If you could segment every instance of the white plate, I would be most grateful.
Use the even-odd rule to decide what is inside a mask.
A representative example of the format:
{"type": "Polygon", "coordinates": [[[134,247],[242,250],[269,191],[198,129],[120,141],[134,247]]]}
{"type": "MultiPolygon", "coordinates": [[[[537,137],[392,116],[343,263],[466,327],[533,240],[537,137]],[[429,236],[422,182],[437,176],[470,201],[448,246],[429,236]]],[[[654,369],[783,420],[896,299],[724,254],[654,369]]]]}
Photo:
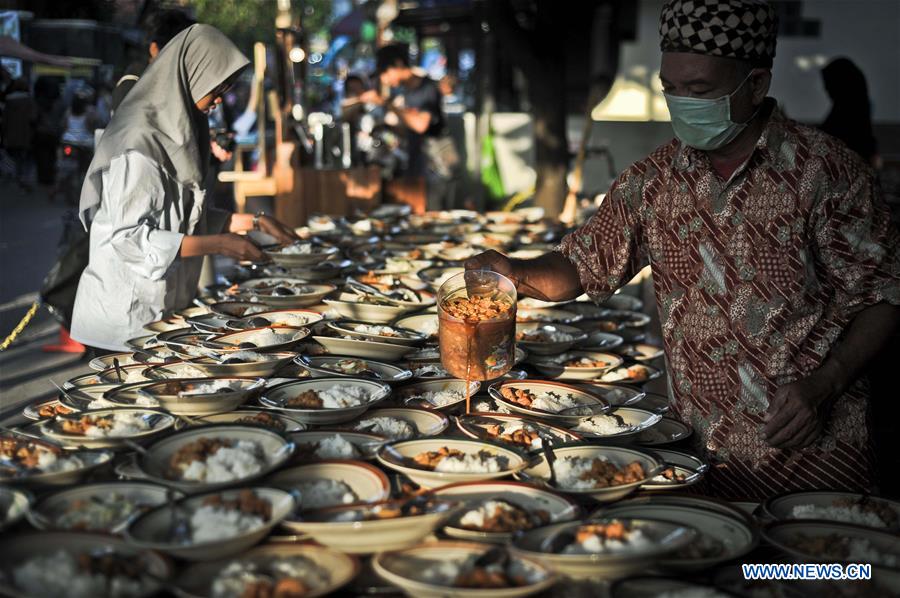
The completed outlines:
{"type": "Polygon", "coordinates": [[[388,417],[406,421],[415,428],[416,437],[426,437],[437,436],[446,431],[450,422],[448,417],[439,411],[421,408],[403,407],[388,407],[370,410],[353,422],[347,424],[348,429],[353,429],[356,424],[364,420],[380,417],[388,417]]]}
{"type": "MultiPolygon", "coordinates": [[[[622,358],[614,354],[589,351],[569,351],[560,355],[541,357],[533,357],[531,361],[536,369],[548,378],[563,380],[590,380],[600,377],[606,372],[623,364],[622,358]],[[604,362],[607,365],[594,367],[564,366],[561,362],[578,357],[583,357],[604,362]]],[[[530,344],[526,346],[530,351],[530,344]]]]}
{"type": "MultiPolygon", "coordinates": [[[[396,400],[405,406],[418,407],[440,411],[446,413],[451,413],[465,406],[465,399],[466,381],[454,379],[440,379],[414,383],[403,386],[396,391],[396,400]],[[441,406],[437,406],[421,398],[422,394],[428,392],[439,392],[448,390],[458,391],[459,399],[454,402],[441,406]]],[[[480,382],[474,381],[469,383],[470,401],[474,398],[480,388],[480,382]]]]}
{"type": "Polygon", "coordinates": [[[314,462],[334,460],[338,457],[320,457],[313,452],[316,444],[324,440],[339,436],[354,447],[358,454],[346,457],[346,460],[373,460],[378,449],[387,442],[387,437],[371,433],[340,429],[316,429],[292,433],[288,435],[297,447],[295,458],[296,462],[314,462]]]}
{"type": "Polygon", "coordinates": [[[135,363],[133,356],[133,352],[124,352],[120,353],[113,353],[92,359],[89,363],[89,367],[96,371],[100,371],[114,367],[114,360],[118,359],[120,367],[121,366],[131,365],[135,363]]]}
{"type": "MultiPolygon", "coordinates": [[[[323,367],[340,361],[355,360],[359,359],[336,356],[320,356],[314,357],[298,356],[295,361],[301,367],[307,370],[312,377],[332,377],[336,376],[347,377],[365,377],[360,375],[344,373],[323,367]]],[[[368,359],[362,359],[365,363],[367,368],[380,376],[380,381],[395,384],[410,379],[413,375],[409,370],[390,364],[368,359]]]]}
{"type": "Polygon", "coordinates": [[[395,326],[387,325],[381,325],[391,328],[398,336],[389,336],[358,330],[362,326],[369,326],[369,324],[358,322],[351,322],[340,320],[330,322],[326,325],[338,334],[342,336],[349,336],[353,338],[378,342],[414,346],[419,345],[425,341],[425,336],[414,331],[395,326]]]}
{"type": "Polygon", "coordinates": [[[397,361],[407,354],[416,350],[414,346],[357,339],[349,339],[327,336],[313,336],[313,340],[325,347],[329,354],[380,360],[389,362],[397,361]]]}
{"type": "Polygon", "coordinates": [[[895,565],[875,564],[870,557],[864,560],[874,567],[873,578],[878,580],[878,569],[882,569],[900,572],[900,543],[896,534],[846,524],[821,521],[812,521],[795,520],[779,522],[766,527],[762,531],[763,538],[770,544],[792,557],[796,562],[858,562],[858,560],[842,559],[831,555],[815,554],[804,547],[799,547],[794,544],[801,538],[812,539],[838,537],[849,541],[858,540],[868,542],[871,548],[886,556],[893,557],[895,565]]]}
{"type": "Polygon", "coordinates": [[[640,488],[645,491],[663,491],[678,490],[695,484],[703,478],[709,466],[696,456],[683,452],[659,449],[654,449],[654,453],[663,460],[666,466],[674,468],[677,474],[688,476],[682,481],[668,481],[664,482],[650,481],[640,488]]]}
{"type": "Polygon", "coordinates": [[[573,312],[561,309],[551,308],[546,308],[530,309],[524,308],[517,310],[516,316],[516,323],[523,323],[537,322],[542,323],[555,323],[568,324],[581,320],[582,316],[573,312]]]}
{"type": "Polygon", "coordinates": [[[401,551],[381,553],[374,558],[373,565],[375,572],[389,583],[402,589],[405,594],[418,598],[433,598],[453,596],[463,598],[516,598],[538,594],[552,587],[557,582],[557,576],[552,570],[537,559],[515,556],[511,557],[512,561],[520,563],[535,573],[535,581],[525,586],[506,588],[460,588],[432,583],[422,579],[422,568],[449,562],[462,564],[488,551],[491,547],[485,544],[453,541],[441,541],[419,545],[401,551]]]}
{"type": "Polygon", "coordinates": [[[189,494],[205,492],[224,487],[247,483],[265,476],[284,465],[293,455],[295,447],[286,437],[274,431],[262,427],[233,424],[212,424],[210,425],[187,428],[154,442],[146,448],[146,453],[137,457],[134,475],[164,485],[175,488],[189,494]],[[214,439],[227,439],[235,442],[243,440],[255,442],[260,445],[268,461],[259,471],[241,478],[219,482],[196,481],[173,477],[170,467],[171,458],[178,450],[189,443],[197,441],[203,438],[214,439]]]}
{"type": "Polygon", "coordinates": [[[288,268],[312,265],[330,259],[338,253],[338,247],[313,247],[311,253],[284,253],[279,250],[273,250],[267,249],[263,252],[276,264],[288,268]]]}
{"type": "Polygon", "coordinates": [[[38,424],[42,434],[56,443],[69,447],[100,448],[112,448],[125,446],[127,442],[139,442],[144,441],[171,428],[175,422],[173,415],[157,410],[141,408],[115,408],[94,410],[63,416],[58,416],[44,421],[38,424]],[[66,419],[80,420],[85,417],[102,417],[120,415],[136,415],[146,421],[154,421],[150,429],[122,436],[92,436],[62,432],[62,421],[66,419]]]}
{"type": "Polygon", "coordinates": [[[259,409],[243,409],[224,413],[214,414],[195,418],[197,422],[205,424],[231,423],[235,423],[243,425],[255,425],[286,433],[297,432],[306,430],[306,425],[283,414],[269,410],[259,409]],[[284,427],[283,429],[255,420],[249,421],[247,420],[260,415],[265,415],[274,418],[280,422],[284,427]]]}
{"type": "Polygon", "coordinates": [[[635,491],[662,470],[664,462],[651,453],[628,447],[612,445],[595,445],[583,443],[554,448],[553,453],[558,462],[566,457],[601,458],[620,468],[634,461],[640,462],[646,475],[644,479],[610,487],[577,489],[567,488],[557,485],[552,487],[549,485],[550,469],[543,455],[539,455],[538,460],[518,475],[518,479],[546,485],[556,491],[567,495],[589,497],[599,502],[606,503],[617,501],[635,491]]]}
{"type": "Polygon", "coordinates": [[[445,438],[431,438],[392,442],[378,450],[377,457],[380,465],[405,475],[423,488],[434,488],[457,482],[478,481],[505,477],[513,474],[528,466],[528,462],[522,453],[499,444],[480,441],[445,438]],[[484,451],[494,456],[506,458],[507,463],[502,470],[495,472],[439,472],[419,467],[411,463],[411,459],[422,452],[437,451],[443,447],[459,450],[467,454],[474,454],[484,451]]]}
{"type": "Polygon", "coordinates": [[[575,530],[584,523],[598,523],[604,520],[562,523],[532,530],[514,539],[510,550],[512,554],[526,556],[540,560],[555,568],[559,572],[575,579],[609,580],[623,578],[649,568],[661,558],[686,546],[696,537],[696,531],[689,527],[669,522],[635,518],[615,518],[634,529],[638,529],[651,540],[652,544],[639,550],[585,554],[564,554],[545,551],[546,543],[559,534],[575,530]]]}
{"type": "Polygon", "coordinates": [[[418,306],[378,305],[356,301],[324,299],[324,303],[334,310],[343,318],[371,323],[386,324],[399,318],[413,310],[420,309],[425,305],[418,306]]]}
{"type": "Polygon", "coordinates": [[[226,333],[212,338],[214,342],[235,345],[235,349],[223,349],[219,352],[228,352],[240,350],[236,346],[242,343],[248,342],[258,345],[247,350],[258,352],[277,352],[286,351],[301,341],[309,335],[309,329],[300,327],[275,326],[251,329],[226,333]],[[286,340],[260,345],[254,340],[266,331],[270,331],[281,336],[290,337],[286,340]]]}
{"type": "MultiPolygon", "coordinates": [[[[170,490],[160,485],[137,482],[103,482],[92,484],[84,484],[46,495],[36,502],[28,515],[29,522],[38,529],[43,530],[61,529],[57,523],[58,519],[67,512],[84,510],[78,505],[104,499],[110,499],[115,496],[133,503],[133,507],[130,512],[122,512],[118,518],[109,520],[107,525],[97,526],[81,529],[68,528],[64,531],[77,531],[118,534],[124,530],[130,519],[138,515],[144,510],[158,506],[167,502],[170,490]]],[[[181,493],[175,492],[173,496],[177,499],[183,497],[181,493]]]]}
{"type": "MultiPolygon", "coordinates": [[[[485,438],[487,433],[485,428],[492,425],[501,424],[525,423],[536,429],[543,435],[550,437],[555,445],[583,440],[577,432],[518,415],[487,412],[473,412],[469,414],[463,414],[456,417],[457,426],[462,433],[471,438],[478,439],[485,438]]],[[[534,448],[501,440],[493,437],[492,441],[508,445],[519,450],[528,451],[541,451],[540,447],[534,448]]]]}
{"type": "Polygon", "coordinates": [[[622,419],[625,424],[632,428],[612,434],[599,434],[573,426],[572,430],[583,436],[587,439],[600,439],[612,441],[629,441],[634,439],[634,437],[651,428],[660,422],[663,417],[659,414],[641,409],[626,407],[620,407],[609,413],[608,417],[617,416],[622,419]]]}
{"type": "Polygon", "coordinates": [[[679,442],[689,437],[692,433],[691,428],[685,424],[677,420],[667,417],[663,417],[655,426],[639,435],[636,440],[638,444],[645,446],[661,446],[674,443],[679,442]]]}
{"type": "Polygon", "coordinates": [[[268,279],[258,279],[241,284],[238,293],[238,298],[246,302],[252,297],[258,298],[258,304],[269,306],[273,308],[303,308],[318,304],[329,294],[337,288],[333,284],[315,283],[307,283],[298,279],[270,278],[268,279]],[[294,295],[282,296],[276,296],[265,294],[255,294],[249,291],[247,287],[252,283],[272,280],[289,280],[306,288],[309,292],[294,295]]]}
{"type": "Polygon", "coordinates": [[[687,525],[697,530],[698,534],[693,543],[715,541],[720,548],[711,556],[699,556],[684,552],[691,549],[690,545],[660,561],[660,566],[674,571],[685,572],[709,570],[719,564],[742,556],[754,549],[759,540],[758,533],[744,521],[718,512],[685,506],[644,504],[615,504],[602,509],[602,517],[635,518],[658,520],[687,525]]]}
{"type": "Polygon", "coordinates": [[[522,339],[515,342],[533,355],[554,355],[570,349],[575,345],[584,342],[588,336],[578,328],[562,324],[550,323],[529,322],[527,323],[517,323],[516,328],[517,335],[540,329],[550,332],[558,332],[568,334],[571,338],[562,341],[548,342],[522,339]]]}
{"type": "Polygon", "coordinates": [[[141,388],[141,393],[156,400],[162,408],[176,415],[202,416],[228,412],[249,401],[263,389],[265,382],[262,378],[218,378],[214,379],[179,379],[156,382],[141,388]],[[215,392],[199,394],[188,394],[203,385],[226,383],[231,390],[224,392],[215,392]]]}
{"type": "Polygon", "coordinates": [[[498,404],[504,406],[512,412],[521,414],[567,427],[576,424],[585,414],[560,414],[531,408],[523,406],[504,397],[501,393],[503,388],[509,388],[517,390],[527,390],[538,396],[546,392],[552,392],[564,396],[569,396],[579,406],[583,406],[587,409],[592,409],[599,413],[607,412],[610,404],[598,394],[588,390],[557,382],[536,380],[524,380],[520,381],[512,380],[492,384],[489,388],[489,394],[498,404]]]}
{"type": "Polygon", "coordinates": [[[277,544],[275,545],[263,545],[252,549],[239,557],[215,562],[191,564],[184,569],[176,581],[180,594],[190,598],[207,598],[212,596],[212,587],[220,572],[233,562],[246,562],[255,563],[263,573],[269,574],[268,566],[281,560],[296,557],[304,558],[311,561],[327,574],[329,580],[322,586],[304,594],[304,598],[314,598],[331,594],[345,585],[358,574],[360,567],[355,558],[342,553],[319,546],[277,544]]]}
{"type": "MultiPolygon", "coordinates": [[[[836,501],[857,501],[863,499],[862,495],[856,493],[832,491],[807,491],[805,492],[795,492],[771,498],[763,504],[762,509],[765,515],[777,520],[795,520],[802,521],[807,520],[794,517],[793,512],[795,507],[803,505],[813,505],[817,507],[832,507],[836,501]]],[[[878,527],[857,522],[843,522],[834,520],[835,523],[850,523],[861,526],[870,527],[879,531],[900,532],[900,503],[880,497],[868,496],[865,499],[893,511],[895,515],[893,526],[883,527],[878,527]]]]}
{"type": "Polygon", "coordinates": [[[285,412],[303,423],[319,425],[334,424],[349,421],[357,417],[373,406],[387,398],[391,393],[390,387],[386,384],[366,379],[335,376],[296,381],[278,385],[266,390],[259,402],[265,406],[285,412]],[[334,409],[310,409],[296,408],[285,406],[286,401],[308,390],[323,391],[341,385],[350,385],[365,388],[369,394],[368,401],[360,405],[334,409]]]}
{"type": "MultiPolygon", "coordinates": [[[[77,559],[77,555],[85,555],[111,553],[122,557],[150,575],[141,580],[149,590],[137,595],[141,597],[155,596],[162,589],[162,583],[172,575],[172,564],[166,559],[153,551],[141,550],[127,544],[123,539],[107,535],[72,532],[26,532],[20,534],[4,536],[4,540],[0,545],[0,559],[4,564],[4,569],[11,570],[28,560],[37,557],[50,557],[61,551],[68,553],[77,559]]],[[[35,595],[26,593],[8,584],[4,581],[0,581],[0,594],[22,598],[35,595]]],[[[60,586],[65,586],[69,579],[60,579],[52,585],[59,591],[60,586]]],[[[49,576],[57,574],[52,568],[44,572],[49,576]]]]}
{"type": "Polygon", "coordinates": [[[350,554],[366,554],[403,549],[415,545],[441,525],[459,507],[458,503],[430,500],[424,505],[425,513],[387,518],[354,521],[340,518],[350,516],[356,513],[360,516],[382,508],[390,510],[400,509],[409,499],[404,498],[370,505],[347,505],[318,510],[293,523],[290,527],[300,533],[305,533],[320,544],[350,554]]]}
{"type": "Polygon", "coordinates": [[[398,327],[406,328],[417,332],[432,340],[437,339],[438,335],[438,318],[437,314],[426,313],[424,314],[419,314],[402,317],[394,322],[398,327]]]}
{"type": "MultiPolygon", "coordinates": [[[[265,480],[267,484],[289,490],[297,490],[302,482],[308,482],[316,480],[330,480],[343,483],[352,491],[356,499],[355,503],[374,503],[387,499],[390,494],[390,482],[386,474],[378,468],[362,461],[344,460],[326,460],[319,462],[301,465],[279,471],[265,480]]],[[[283,523],[283,527],[293,531],[297,531],[293,524],[295,518],[292,514],[283,523]]],[[[301,494],[297,511],[307,510],[301,494]]]]}
{"type": "Polygon", "coordinates": [[[193,561],[208,561],[234,556],[248,549],[262,540],[271,530],[294,510],[295,502],[290,493],[276,488],[252,487],[239,489],[218,491],[184,498],[175,503],[174,507],[167,504],[162,505],[138,517],[129,524],[124,533],[127,541],[136,547],[162,552],[178,558],[193,561]],[[230,537],[200,542],[177,543],[167,536],[173,517],[189,517],[209,496],[220,496],[227,500],[234,500],[241,492],[249,489],[259,498],[268,501],[271,507],[271,515],[263,524],[255,528],[230,537]]]}
{"type": "Polygon", "coordinates": [[[575,502],[563,495],[525,483],[512,481],[489,481],[485,482],[469,482],[447,485],[434,491],[435,496],[463,501],[465,505],[444,527],[443,532],[450,537],[463,540],[482,541],[502,544],[513,537],[514,532],[483,531],[459,526],[459,518],[489,500],[502,499],[531,512],[542,511],[549,517],[547,524],[557,523],[574,520],[579,516],[581,510],[575,502]]]}

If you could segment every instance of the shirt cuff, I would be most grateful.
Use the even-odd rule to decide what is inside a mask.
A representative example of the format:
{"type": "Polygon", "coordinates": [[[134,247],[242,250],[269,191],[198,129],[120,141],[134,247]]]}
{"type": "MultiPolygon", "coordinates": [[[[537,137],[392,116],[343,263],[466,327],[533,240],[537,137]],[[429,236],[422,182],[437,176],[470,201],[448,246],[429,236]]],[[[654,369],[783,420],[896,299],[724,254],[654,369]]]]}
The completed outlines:
{"type": "Polygon", "coordinates": [[[160,229],[153,229],[147,234],[151,250],[147,256],[148,277],[152,280],[159,280],[165,278],[175,263],[179,255],[182,242],[185,235],[181,233],[160,229]]]}

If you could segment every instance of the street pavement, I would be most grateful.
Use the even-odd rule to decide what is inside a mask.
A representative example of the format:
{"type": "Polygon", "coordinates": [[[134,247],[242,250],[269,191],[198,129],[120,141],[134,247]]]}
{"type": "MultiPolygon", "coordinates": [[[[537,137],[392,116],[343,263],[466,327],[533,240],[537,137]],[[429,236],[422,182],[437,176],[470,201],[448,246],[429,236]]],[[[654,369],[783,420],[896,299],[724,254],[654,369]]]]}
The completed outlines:
{"type": "MultiPolygon", "coordinates": [[[[48,201],[46,192],[38,190],[28,193],[23,191],[7,178],[0,180],[0,340],[5,339],[37,298],[43,279],[55,261],[68,207],[48,201]]],[[[57,342],[59,326],[46,309],[42,308],[13,345],[0,353],[0,422],[6,422],[10,414],[17,414],[23,404],[41,398],[51,398],[54,393],[50,379],[59,383],[90,369],[79,354],[43,353],[41,346],[57,342]]]]}

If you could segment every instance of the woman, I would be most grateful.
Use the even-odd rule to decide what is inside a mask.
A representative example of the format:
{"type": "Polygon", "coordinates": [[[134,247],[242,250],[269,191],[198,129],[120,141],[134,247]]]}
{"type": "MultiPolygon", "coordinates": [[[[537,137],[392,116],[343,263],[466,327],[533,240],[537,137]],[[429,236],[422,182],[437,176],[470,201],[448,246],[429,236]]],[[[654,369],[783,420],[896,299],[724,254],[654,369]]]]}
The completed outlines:
{"type": "Polygon", "coordinates": [[[189,306],[195,294],[203,255],[219,254],[242,260],[264,261],[264,255],[253,243],[236,233],[257,228],[286,243],[296,238],[288,228],[268,217],[229,213],[208,207],[203,186],[209,162],[208,112],[220,103],[223,94],[249,62],[223,34],[211,26],[197,24],[183,31],[167,44],[116,111],[98,146],[82,189],[79,211],[83,225],[90,228],[90,259],[79,283],[74,309],[71,337],[88,346],[113,351],[126,350],[126,340],[141,334],[143,325],[162,317],[164,313],[189,306]]]}
{"type": "Polygon", "coordinates": [[[826,91],[832,101],[832,108],[821,127],[823,131],[841,140],[852,150],[861,156],[866,163],[874,167],[878,166],[877,146],[872,127],[871,108],[865,75],[850,59],[841,57],[833,60],[824,67],[821,74],[826,91]]]}

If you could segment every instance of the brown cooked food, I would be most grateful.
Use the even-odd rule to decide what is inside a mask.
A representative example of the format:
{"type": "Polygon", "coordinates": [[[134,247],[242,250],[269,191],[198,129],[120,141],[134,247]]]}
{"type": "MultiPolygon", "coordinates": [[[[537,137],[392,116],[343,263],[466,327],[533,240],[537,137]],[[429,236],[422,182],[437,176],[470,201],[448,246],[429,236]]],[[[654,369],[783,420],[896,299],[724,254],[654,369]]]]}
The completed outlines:
{"type": "Polygon", "coordinates": [[[675,467],[671,466],[663,470],[660,474],[664,476],[668,480],[675,482],[683,482],[687,478],[687,474],[683,473],[679,473],[675,467]]]}
{"type": "Polygon", "coordinates": [[[622,541],[626,540],[629,531],[621,521],[613,521],[608,523],[602,523],[583,525],[578,528],[575,535],[575,541],[578,543],[583,543],[594,536],[607,540],[617,540],[622,541]]]}
{"type": "Polygon", "coordinates": [[[465,456],[465,453],[457,449],[453,449],[446,447],[442,447],[437,451],[430,451],[421,453],[415,456],[413,460],[418,466],[433,469],[446,457],[454,457],[461,458],[465,456]]]}
{"type": "Polygon", "coordinates": [[[857,498],[844,498],[835,500],[833,504],[836,507],[844,507],[849,508],[856,507],[860,508],[863,512],[872,513],[881,519],[889,529],[897,528],[900,524],[896,511],[887,504],[879,500],[864,496],[857,498]]]}
{"type": "Polygon", "coordinates": [[[323,402],[315,390],[307,390],[290,399],[285,402],[285,406],[289,407],[309,409],[317,409],[322,408],[323,402]]]}
{"type": "Polygon", "coordinates": [[[309,593],[310,589],[303,580],[293,577],[283,577],[274,582],[265,579],[247,582],[244,586],[241,598],[301,598],[309,593]]]}
{"type": "Polygon", "coordinates": [[[595,488],[604,488],[637,482],[646,479],[647,475],[642,465],[639,461],[634,461],[620,468],[608,461],[601,459],[593,459],[591,470],[583,473],[579,478],[586,481],[592,481],[595,488]]]}
{"type": "Polygon", "coordinates": [[[509,386],[501,388],[501,395],[509,401],[527,408],[531,407],[532,403],[537,397],[536,395],[525,389],[517,389],[509,386]]]}
{"type": "Polygon", "coordinates": [[[286,430],[286,426],[284,422],[278,418],[268,413],[261,412],[251,416],[246,416],[238,419],[235,423],[240,423],[265,426],[265,427],[272,428],[282,431],[286,430]]]}
{"type": "Polygon", "coordinates": [[[509,301],[484,297],[474,296],[472,297],[459,297],[451,299],[443,303],[442,308],[451,317],[472,323],[487,320],[504,318],[510,313],[512,305],[509,301]]]}
{"type": "Polygon", "coordinates": [[[201,505],[228,510],[237,510],[248,516],[256,515],[265,520],[271,519],[271,504],[266,500],[257,496],[252,490],[242,488],[237,497],[230,499],[226,499],[221,495],[214,495],[206,497],[203,501],[201,505]]]}
{"type": "Polygon", "coordinates": [[[116,553],[94,555],[87,553],[82,553],[77,556],[78,568],[89,574],[100,574],[110,578],[120,576],[136,579],[140,578],[145,567],[141,560],[129,556],[114,554],[116,553]]]}
{"type": "Polygon", "coordinates": [[[575,357],[564,361],[562,365],[566,367],[601,368],[609,365],[609,362],[598,359],[594,359],[587,357],[575,357]]]}
{"type": "Polygon", "coordinates": [[[196,441],[185,444],[174,453],[170,459],[170,467],[175,476],[179,478],[182,471],[188,467],[195,461],[200,461],[205,462],[208,457],[216,453],[220,448],[233,446],[233,441],[225,439],[202,437],[196,441]]]}
{"type": "Polygon", "coordinates": [[[455,587],[466,588],[495,589],[515,587],[527,585],[526,581],[517,577],[508,575],[506,572],[500,569],[490,569],[479,567],[475,567],[468,571],[460,573],[455,582],[455,587]]]}
{"type": "Polygon", "coordinates": [[[530,448],[534,440],[536,440],[541,437],[536,430],[528,430],[521,428],[514,430],[510,433],[504,433],[502,424],[494,424],[484,428],[488,436],[499,441],[530,448]]]}
{"type": "Polygon", "coordinates": [[[479,527],[469,525],[461,526],[465,529],[470,529],[475,531],[507,533],[527,530],[550,523],[550,516],[547,511],[539,509],[531,513],[521,507],[507,501],[500,501],[510,508],[504,509],[495,509],[492,514],[485,517],[483,526],[479,527]]]}
{"type": "Polygon", "coordinates": [[[17,438],[4,437],[0,439],[0,457],[26,468],[31,469],[38,467],[40,455],[42,451],[51,452],[58,456],[62,454],[62,449],[51,445],[37,444],[33,442],[17,438]]]}
{"type": "Polygon", "coordinates": [[[49,418],[58,415],[66,415],[74,412],[74,410],[58,403],[52,404],[45,404],[38,409],[38,415],[43,418],[49,418]]]}
{"type": "Polygon", "coordinates": [[[61,420],[61,430],[66,434],[85,435],[90,428],[95,427],[107,430],[113,427],[114,416],[93,416],[85,415],[77,419],[65,419],[61,420]]]}

